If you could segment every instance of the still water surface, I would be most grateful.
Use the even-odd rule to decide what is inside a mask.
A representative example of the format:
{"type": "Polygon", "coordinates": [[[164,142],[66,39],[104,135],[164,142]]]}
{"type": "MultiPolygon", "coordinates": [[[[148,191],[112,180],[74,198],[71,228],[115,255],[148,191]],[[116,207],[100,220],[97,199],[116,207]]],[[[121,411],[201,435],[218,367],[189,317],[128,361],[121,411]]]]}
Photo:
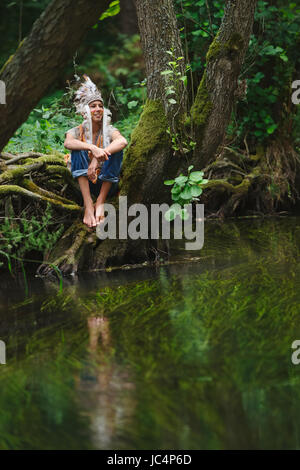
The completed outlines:
{"type": "Polygon", "coordinates": [[[300,337],[300,218],[262,220],[253,219],[206,223],[204,248],[198,252],[186,252],[181,245],[175,246],[171,264],[159,267],[101,273],[64,281],[62,293],[56,283],[28,278],[29,291],[26,297],[22,280],[2,279],[0,301],[0,338],[7,344],[7,365],[0,365],[0,449],[300,449],[300,367],[291,363],[291,343],[300,337]]]}

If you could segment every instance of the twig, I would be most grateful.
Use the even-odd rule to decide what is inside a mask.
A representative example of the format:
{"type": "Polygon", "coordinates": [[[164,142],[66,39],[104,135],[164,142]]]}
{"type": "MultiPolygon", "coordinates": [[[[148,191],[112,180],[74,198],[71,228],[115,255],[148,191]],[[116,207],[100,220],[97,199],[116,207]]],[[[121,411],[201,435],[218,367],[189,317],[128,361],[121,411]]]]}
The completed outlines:
{"type": "Polygon", "coordinates": [[[208,0],[206,0],[206,5],[208,13],[209,21],[210,28],[212,37],[214,37],[213,27],[211,15],[210,9],[208,4],[208,0]]]}

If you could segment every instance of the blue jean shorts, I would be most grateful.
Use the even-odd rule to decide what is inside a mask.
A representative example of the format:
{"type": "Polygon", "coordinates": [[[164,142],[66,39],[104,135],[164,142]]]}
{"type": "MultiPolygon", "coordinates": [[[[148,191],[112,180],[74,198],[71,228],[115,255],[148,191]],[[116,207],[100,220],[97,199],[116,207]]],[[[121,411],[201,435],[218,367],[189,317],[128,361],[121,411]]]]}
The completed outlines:
{"type": "MultiPolygon", "coordinates": [[[[94,185],[90,180],[89,183],[91,193],[97,197],[99,195],[103,180],[104,181],[108,181],[112,183],[112,186],[108,194],[108,197],[112,197],[117,192],[118,188],[119,177],[122,165],[123,157],[123,151],[120,151],[109,156],[109,160],[105,161],[102,167],[96,183],[94,185]]],[[[73,150],[71,153],[71,172],[74,178],[81,176],[87,176],[88,167],[90,162],[88,151],[84,150],[73,150]]]]}

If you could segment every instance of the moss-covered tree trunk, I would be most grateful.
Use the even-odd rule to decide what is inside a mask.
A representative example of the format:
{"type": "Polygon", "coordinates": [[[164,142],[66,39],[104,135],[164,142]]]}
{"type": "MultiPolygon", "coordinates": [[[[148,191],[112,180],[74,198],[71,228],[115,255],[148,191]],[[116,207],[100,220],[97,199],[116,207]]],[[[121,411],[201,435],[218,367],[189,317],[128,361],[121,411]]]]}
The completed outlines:
{"type": "MultiPolygon", "coordinates": [[[[174,82],[174,76],[164,75],[160,73],[171,68],[168,63],[173,59],[167,52],[172,50],[175,57],[184,57],[176,17],[172,0],[136,0],[137,13],[146,68],[148,100],[136,129],[134,130],[129,148],[126,153],[126,159],[124,170],[122,193],[127,195],[130,203],[139,202],[147,203],[156,202],[163,202],[166,195],[163,183],[163,175],[167,175],[169,166],[179,165],[172,157],[170,141],[167,131],[168,127],[175,128],[180,119],[186,110],[186,91],[182,81],[175,87],[176,93],[171,95],[176,104],[170,103],[170,96],[166,92],[166,87],[174,82]]],[[[184,60],[181,60],[179,70],[184,75],[185,65],[184,60]]]]}
{"type": "Polygon", "coordinates": [[[26,119],[33,108],[44,95],[59,75],[63,68],[79,46],[87,30],[96,23],[101,13],[108,7],[110,0],[61,0],[53,0],[35,23],[29,36],[23,40],[15,54],[7,61],[0,72],[0,79],[6,84],[6,105],[1,105],[0,124],[0,151],[5,146],[13,134],[26,119]]]}
{"type": "Polygon", "coordinates": [[[228,0],[225,7],[224,16],[218,33],[210,47],[207,56],[207,66],[198,89],[195,101],[192,107],[191,114],[197,144],[194,155],[193,162],[196,166],[205,167],[214,157],[218,148],[223,141],[227,127],[230,121],[236,92],[238,88],[238,79],[248,46],[252,31],[257,0],[228,0]]]}

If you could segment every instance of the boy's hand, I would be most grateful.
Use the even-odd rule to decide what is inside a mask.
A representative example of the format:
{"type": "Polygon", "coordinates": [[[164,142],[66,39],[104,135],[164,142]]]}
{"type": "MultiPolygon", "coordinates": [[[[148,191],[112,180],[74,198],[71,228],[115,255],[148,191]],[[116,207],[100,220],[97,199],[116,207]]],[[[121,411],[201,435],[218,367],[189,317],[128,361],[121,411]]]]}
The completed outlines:
{"type": "Polygon", "coordinates": [[[98,167],[98,162],[97,158],[93,158],[88,168],[88,172],[87,173],[88,179],[94,183],[96,183],[98,174],[99,172],[98,167]]]}
{"type": "Polygon", "coordinates": [[[109,159],[108,156],[112,154],[108,151],[97,147],[98,146],[92,145],[91,147],[91,151],[94,157],[97,159],[101,161],[105,161],[109,159]]]}

